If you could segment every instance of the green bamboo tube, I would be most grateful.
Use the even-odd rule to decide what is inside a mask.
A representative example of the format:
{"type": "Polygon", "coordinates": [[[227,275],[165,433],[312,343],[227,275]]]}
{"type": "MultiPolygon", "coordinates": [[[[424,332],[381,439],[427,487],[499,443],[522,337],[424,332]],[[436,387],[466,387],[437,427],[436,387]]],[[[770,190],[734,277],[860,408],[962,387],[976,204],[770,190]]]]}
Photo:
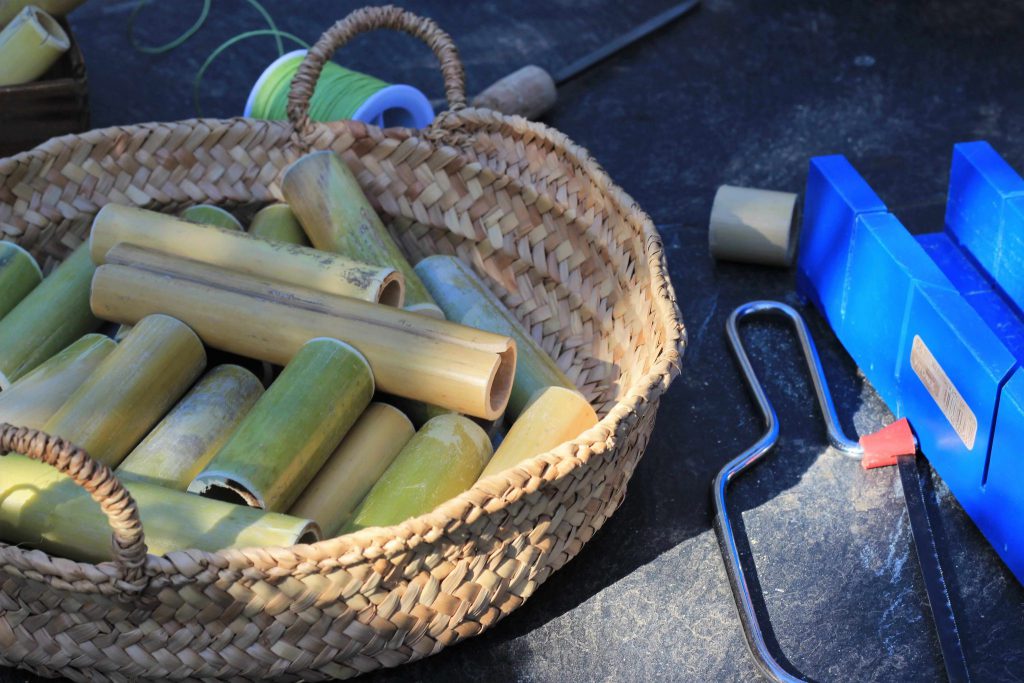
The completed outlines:
{"type": "MultiPolygon", "coordinates": [[[[15,454],[0,459],[0,537],[7,543],[29,545],[52,554],[83,562],[103,562],[111,560],[111,530],[106,517],[87,492],[51,466],[15,454]]],[[[311,521],[208,499],[141,482],[131,482],[129,490],[138,507],[149,551],[154,556],[192,548],[210,552],[231,548],[281,546],[316,542],[321,536],[319,528],[311,521]]]]}
{"type": "Polygon", "coordinates": [[[327,150],[306,155],[285,169],[282,181],[282,193],[314,247],[320,250],[338,253],[370,264],[395,267],[404,275],[406,289],[405,307],[410,311],[438,318],[444,317],[406,258],[385,227],[362,191],[354,175],[338,155],[327,150]]]}
{"type": "Polygon", "coordinates": [[[12,242],[0,241],[0,320],[9,312],[43,280],[42,272],[35,259],[25,250],[12,242]]]}
{"type": "Polygon", "coordinates": [[[340,339],[358,347],[372,365],[376,384],[382,391],[438,405],[466,414],[495,420],[504,411],[515,370],[516,352],[513,339],[467,327],[345,297],[320,294],[321,308],[281,301],[273,294],[259,295],[253,282],[237,291],[169,273],[154,272],[123,265],[110,264],[99,267],[92,288],[92,307],[99,317],[118,323],[132,323],[149,314],[162,312],[179,318],[192,327],[209,346],[284,366],[308,339],[324,336],[340,339]]]}
{"type": "Polygon", "coordinates": [[[485,432],[474,422],[462,416],[452,414],[433,418],[410,440],[360,504],[346,528],[349,532],[373,526],[389,526],[428,512],[471,487],[492,455],[492,446],[485,432]]]}
{"type": "Polygon", "coordinates": [[[503,471],[539,454],[547,452],[566,442],[577,438],[585,431],[597,424],[598,418],[590,403],[577,391],[560,387],[547,387],[539,390],[505,436],[495,454],[481,474],[481,478],[503,471]]]}
{"type": "Polygon", "coordinates": [[[352,512],[415,433],[412,423],[400,410],[388,404],[375,402],[370,405],[289,510],[290,515],[315,520],[328,538],[337,535],[348,520],[352,512]]]}
{"type": "Polygon", "coordinates": [[[23,8],[0,32],[0,86],[9,86],[27,83],[34,81],[44,74],[70,47],[70,41],[64,30],[54,18],[34,6],[29,5],[23,8]]]}
{"type": "Polygon", "coordinates": [[[83,246],[78,249],[24,298],[0,322],[0,389],[6,389],[12,383],[82,336],[97,329],[101,323],[91,312],[89,304],[90,281],[95,270],[87,249],[83,246]]]}
{"type": "Polygon", "coordinates": [[[199,204],[187,208],[180,214],[182,219],[195,224],[216,226],[227,230],[244,231],[244,227],[233,214],[217,206],[206,204],[199,204]]]}
{"type": "Polygon", "coordinates": [[[205,367],[206,357],[201,341],[187,325],[166,315],[152,315],[141,320],[43,427],[43,431],[75,443],[94,458],[115,468],[132,449],[188,389],[205,367]]]}
{"type": "Polygon", "coordinates": [[[17,426],[40,429],[84,382],[116,346],[115,342],[106,336],[98,334],[88,334],[54,356],[20,379],[6,391],[0,394],[0,423],[8,423],[17,426]]]}
{"type": "Polygon", "coordinates": [[[250,223],[249,233],[264,239],[310,247],[310,242],[297,219],[289,206],[283,203],[269,205],[257,212],[250,223]]]}
{"type": "Polygon", "coordinates": [[[25,6],[32,5],[55,17],[62,17],[86,0],[0,0],[0,27],[6,26],[25,6]]]}
{"type": "Polygon", "coordinates": [[[91,229],[89,247],[94,262],[98,265],[105,263],[108,252],[118,243],[124,243],[182,258],[191,259],[228,270],[333,294],[400,307],[404,300],[404,278],[394,267],[384,267],[358,262],[344,256],[324,253],[315,249],[262,239],[246,233],[207,225],[198,225],[156,212],[130,207],[108,204],[97,213],[91,229]]]}
{"type": "Polygon", "coordinates": [[[253,373],[236,365],[221,365],[210,370],[125,459],[116,470],[121,481],[139,481],[183,491],[227,441],[263,392],[263,385],[253,373]]]}
{"type": "Polygon", "coordinates": [[[272,511],[286,511],[321,468],[370,402],[374,389],[373,375],[364,356],[349,345],[336,339],[318,338],[307,342],[258,401],[224,445],[188,486],[188,492],[272,511]]]}
{"type": "Polygon", "coordinates": [[[511,337],[516,341],[518,355],[516,371],[507,411],[513,419],[519,416],[532,396],[540,389],[550,386],[559,386],[575,390],[575,385],[540,346],[514,315],[487,287],[464,262],[451,256],[436,255],[425,258],[417,264],[415,270],[449,320],[480,329],[511,337]]]}

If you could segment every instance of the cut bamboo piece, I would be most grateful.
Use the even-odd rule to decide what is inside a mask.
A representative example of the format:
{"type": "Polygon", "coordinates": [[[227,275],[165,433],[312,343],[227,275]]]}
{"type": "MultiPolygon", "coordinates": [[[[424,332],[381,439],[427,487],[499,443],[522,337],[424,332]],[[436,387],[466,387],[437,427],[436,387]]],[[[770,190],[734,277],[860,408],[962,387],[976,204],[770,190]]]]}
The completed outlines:
{"type": "Polygon", "coordinates": [[[403,274],[406,288],[405,308],[420,314],[438,318],[444,317],[408,261],[383,224],[364,194],[352,172],[335,152],[322,151],[305,155],[286,169],[282,181],[282,193],[315,248],[380,266],[393,266],[403,274]]]}
{"type": "MultiPolygon", "coordinates": [[[[54,468],[19,455],[10,454],[0,460],[0,539],[8,543],[26,544],[52,554],[83,562],[103,562],[111,560],[111,529],[106,517],[88,493],[54,468]]],[[[320,529],[311,521],[204,498],[141,482],[131,482],[130,493],[138,507],[149,552],[155,555],[190,549],[214,552],[227,548],[288,546],[320,540],[320,529]]]]}
{"type": "Polygon", "coordinates": [[[404,278],[394,267],[382,267],[357,262],[343,256],[324,253],[314,249],[262,239],[245,233],[206,225],[200,226],[159,213],[136,208],[108,204],[101,209],[94,220],[90,237],[90,249],[93,261],[98,265],[105,263],[107,253],[118,243],[122,242],[180,257],[192,259],[230,270],[329,293],[397,306],[404,301],[404,278]]]}
{"type": "Polygon", "coordinates": [[[244,227],[233,214],[217,206],[206,204],[200,204],[186,208],[181,214],[181,218],[186,221],[197,224],[214,226],[229,230],[244,231],[244,227]]]}
{"type": "Polygon", "coordinates": [[[452,410],[438,406],[393,395],[385,395],[382,400],[392,405],[406,415],[417,429],[421,427],[429,420],[440,415],[449,414],[453,413],[452,410]]]}
{"type": "Polygon", "coordinates": [[[165,315],[153,315],[141,320],[43,427],[43,431],[75,443],[95,459],[115,468],[132,449],[188,389],[202,371],[206,361],[205,352],[199,338],[184,323],[165,315]]]}
{"type": "Polygon", "coordinates": [[[45,12],[55,17],[62,17],[86,0],[0,0],[0,27],[4,26],[9,22],[24,8],[29,5],[33,5],[45,12]]]}
{"type": "Polygon", "coordinates": [[[335,339],[322,338],[309,341],[294,357],[222,447],[188,486],[188,492],[272,511],[286,511],[321,468],[370,402],[374,389],[373,375],[365,358],[351,346],[335,339]]]}
{"type": "Polygon", "coordinates": [[[139,481],[183,491],[227,441],[263,392],[263,385],[253,373],[236,365],[220,365],[207,373],[117,468],[117,475],[123,481],[139,481]]]}
{"type": "Polygon", "coordinates": [[[591,405],[579,392],[561,387],[547,387],[539,390],[505,436],[495,454],[481,474],[481,478],[503,471],[539,454],[547,452],[566,442],[577,438],[582,433],[597,424],[598,418],[591,405]]]}
{"type": "Polygon", "coordinates": [[[389,466],[415,432],[412,423],[399,409],[384,403],[372,403],[289,510],[290,515],[315,520],[328,538],[337,535],[350,518],[352,512],[389,466]]]}
{"type": "Polygon", "coordinates": [[[373,526],[389,526],[428,512],[471,487],[492,455],[492,446],[485,432],[471,420],[459,415],[444,415],[432,419],[413,436],[360,504],[346,528],[349,532],[373,526]]]}
{"type": "Polygon", "coordinates": [[[6,391],[0,394],[0,423],[8,423],[16,426],[40,429],[84,382],[116,346],[115,342],[106,336],[98,334],[88,334],[54,356],[20,379],[6,391]]]}
{"type": "Polygon", "coordinates": [[[260,238],[304,246],[310,246],[310,242],[290,207],[282,202],[265,207],[255,214],[249,226],[249,233],[260,238]]]}
{"type": "Polygon", "coordinates": [[[18,85],[34,81],[44,74],[70,47],[70,41],[64,30],[55,19],[37,7],[30,5],[23,8],[0,32],[0,86],[18,85]]]}
{"type": "Polygon", "coordinates": [[[322,310],[312,310],[139,268],[111,264],[99,267],[93,281],[92,306],[98,316],[115,322],[132,323],[152,313],[165,312],[187,322],[209,346],[284,366],[308,339],[324,336],[340,339],[357,347],[369,359],[379,390],[434,404],[459,412],[495,420],[505,408],[515,368],[516,349],[510,338],[345,297],[328,297],[330,306],[322,310]]]}
{"type": "Polygon", "coordinates": [[[487,287],[463,261],[450,256],[437,255],[426,258],[417,264],[416,271],[450,321],[514,338],[518,354],[515,377],[507,409],[508,415],[514,419],[521,414],[530,398],[540,389],[550,386],[559,386],[575,390],[575,385],[522,325],[512,312],[487,287]]]}
{"type": "Polygon", "coordinates": [[[18,304],[18,303],[42,281],[43,277],[42,272],[34,258],[25,250],[12,242],[0,241],[0,320],[18,304]]]}
{"type": "Polygon", "coordinates": [[[83,246],[78,249],[24,298],[0,322],[0,389],[6,389],[12,383],[82,336],[97,329],[102,323],[92,315],[89,305],[89,284],[95,268],[89,257],[88,250],[83,246]]]}

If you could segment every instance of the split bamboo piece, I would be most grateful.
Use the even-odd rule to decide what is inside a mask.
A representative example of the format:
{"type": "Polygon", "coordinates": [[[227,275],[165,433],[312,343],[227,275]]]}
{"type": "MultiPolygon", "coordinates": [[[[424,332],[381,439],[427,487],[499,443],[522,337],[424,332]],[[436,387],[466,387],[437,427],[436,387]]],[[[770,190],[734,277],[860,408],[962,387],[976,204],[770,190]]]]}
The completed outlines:
{"type": "Polygon", "coordinates": [[[451,256],[437,255],[425,258],[414,268],[449,320],[513,338],[516,342],[518,354],[516,371],[507,411],[513,419],[519,416],[532,396],[539,390],[548,386],[559,386],[575,390],[575,385],[522,325],[512,312],[487,287],[465,263],[451,256]]]}
{"type": "Polygon", "coordinates": [[[192,481],[226,442],[264,391],[262,383],[253,373],[237,365],[220,365],[210,370],[125,459],[116,470],[121,481],[139,481],[184,491],[192,481]]]}
{"type": "Polygon", "coordinates": [[[505,409],[515,369],[516,349],[510,338],[345,297],[322,297],[327,306],[319,311],[283,303],[273,299],[229,290],[165,273],[153,272],[134,267],[112,264],[99,267],[92,288],[92,309],[103,319],[130,324],[152,313],[164,312],[185,321],[212,347],[284,366],[308,339],[323,336],[337,338],[356,346],[368,359],[380,390],[488,419],[496,419],[505,409]]]}
{"type": "Polygon", "coordinates": [[[92,315],[89,305],[89,284],[95,268],[89,257],[88,251],[83,245],[17,304],[0,322],[0,389],[6,389],[12,383],[82,336],[97,329],[102,323],[92,315]]]}
{"type": "Polygon", "coordinates": [[[0,241],[0,320],[9,312],[43,280],[42,272],[35,259],[25,250],[12,242],[0,241]]]}
{"type": "MultiPolygon", "coordinates": [[[[102,562],[111,560],[111,531],[108,520],[88,493],[54,468],[19,455],[9,454],[0,461],[0,537],[7,543],[23,543],[47,552],[77,561],[102,562]]],[[[204,498],[141,482],[131,482],[130,493],[138,507],[149,551],[154,556],[192,548],[212,552],[230,548],[280,546],[317,542],[321,536],[319,528],[311,521],[204,498]]]]}
{"type": "Polygon", "coordinates": [[[539,390],[505,436],[495,454],[481,474],[481,478],[503,471],[539,454],[552,450],[563,443],[577,438],[582,433],[597,424],[598,418],[590,403],[577,391],[559,387],[547,387],[539,390]]]}
{"type": "Polygon", "coordinates": [[[320,250],[337,253],[380,266],[394,266],[404,275],[407,310],[437,318],[444,316],[365,196],[355,177],[339,155],[328,150],[306,155],[290,165],[285,171],[282,180],[282,193],[313,245],[320,250]]]}
{"type": "Polygon", "coordinates": [[[348,344],[335,339],[319,338],[305,344],[248,414],[227,441],[188,486],[188,492],[272,511],[286,511],[321,468],[370,402],[374,389],[373,375],[364,356],[348,344]]]}
{"type": "Polygon", "coordinates": [[[219,207],[208,204],[200,204],[186,208],[181,214],[182,219],[195,224],[216,226],[227,230],[244,231],[244,228],[237,218],[229,212],[219,207]]]}
{"type": "Polygon", "coordinates": [[[9,22],[26,6],[33,5],[45,12],[55,17],[62,17],[86,0],[0,0],[0,27],[4,26],[9,22]]]}
{"type": "Polygon", "coordinates": [[[397,306],[403,304],[405,286],[403,276],[392,267],[382,267],[357,262],[343,256],[324,253],[314,249],[262,239],[245,233],[206,225],[200,226],[159,213],[131,207],[108,204],[99,211],[94,220],[89,243],[93,261],[98,265],[105,263],[106,255],[117,243],[122,242],[180,257],[192,259],[222,268],[329,293],[397,306]]]}
{"type": "Polygon", "coordinates": [[[400,410],[388,404],[376,402],[371,403],[337,448],[289,510],[290,515],[315,520],[328,538],[337,535],[350,518],[352,512],[415,433],[412,423],[400,410]]]}
{"type": "Polygon", "coordinates": [[[443,415],[432,419],[412,437],[358,507],[346,529],[349,532],[373,526],[389,526],[427,512],[471,487],[492,455],[492,446],[485,432],[474,422],[460,415],[443,415]]]}
{"type": "Polygon", "coordinates": [[[30,5],[23,8],[0,32],[0,86],[9,86],[27,83],[34,81],[44,74],[70,47],[70,41],[64,30],[55,19],[35,6],[30,5]]]}
{"type": "Polygon", "coordinates": [[[95,459],[115,468],[186,391],[204,369],[206,358],[201,341],[184,323],[165,315],[152,315],[141,320],[43,427],[43,431],[75,443],[95,459]]]}
{"type": "MultiPolygon", "coordinates": [[[[40,429],[84,382],[116,346],[115,342],[106,336],[98,334],[88,334],[55,355],[16,382],[7,390],[0,394],[0,423],[8,423],[16,426],[40,429]]],[[[0,472],[4,465],[0,461],[0,472]]]]}
{"type": "Polygon", "coordinates": [[[310,246],[310,242],[290,207],[282,202],[266,206],[254,215],[249,227],[249,233],[260,238],[304,246],[310,246]]]}

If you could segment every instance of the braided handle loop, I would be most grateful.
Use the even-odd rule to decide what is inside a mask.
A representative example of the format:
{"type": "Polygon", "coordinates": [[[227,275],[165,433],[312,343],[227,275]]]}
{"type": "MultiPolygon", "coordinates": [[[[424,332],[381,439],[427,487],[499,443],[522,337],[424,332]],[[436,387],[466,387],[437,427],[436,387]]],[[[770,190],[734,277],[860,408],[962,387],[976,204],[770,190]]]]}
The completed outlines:
{"type": "Polygon", "coordinates": [[[110,469],[104,464],[92,458],[82,449],[67,441],[36,430],[3,423],[0,427],[0,454],[14,452],[51,466],[69,477],[79,486],[86,490],[98,504],[107,517],[112,529],[112,552],[114,560],[129,591],[133,583],[139,591],[145,579],[144,570],[148,552],[136,503],[110,469]]]}
{"type": "Polygon", "coordinates": [[[307,140],[313,136],[313,127],[308,115],[311,97],[325,63],[331,59],[335,51],[359,34],[379,29],[387,29],[404,32],[418,38],[430,47],[440,63],[449,108],[454,111],[466,107],[464,68],[452,38],[429,18],[425,18],[391,5],[376,7],[366,7],[356,10],[329,28],[309,51],[292,81],[288,97],[287,113],[289,120],[300,139],[307,140]]]}

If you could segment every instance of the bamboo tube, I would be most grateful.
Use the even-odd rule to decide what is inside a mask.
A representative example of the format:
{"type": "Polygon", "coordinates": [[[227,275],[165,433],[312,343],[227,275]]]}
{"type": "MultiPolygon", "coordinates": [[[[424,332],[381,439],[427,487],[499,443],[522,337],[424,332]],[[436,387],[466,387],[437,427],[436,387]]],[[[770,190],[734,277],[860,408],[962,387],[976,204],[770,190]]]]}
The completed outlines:
{"type": "Polygon", "coordinates": [[[165,315],[154,315],[142,319],[43,427],[43,431],[75,443],[95,459],[115,468],[132,449],[185,392],[203,370],[206,361],[205,352],[199,338],[184,323],[165,315]]]}
{"type": "Polygon", "coordinates": [[[93,260],[97,265],[103,264],[107,253],[118,241],[184,258],[189,258],[222,268],[334,294],[397,306],[404,301],[404,278],[395,268],[374,266],[357,262],[342,256],[324,253],[314,249],[261,239],[245,233],[206,225],[200,226],[155,212],[109,204],[102,208],[94,219],[90,239],[90,249],[93,260]]]}
{"type": "Polygon", "coordinates": [[[438,406],[393,395],[384,395],[381,400],[393,406],[407,416],[417,429],[421,427],[429,420],[440,415],[449,414],[453,413],[452,410],[438,406]]]}
{"type": "Polygon", "coordinates": [[[181,212],[181,218],[185,221],[201,225],[209,225],[236,231],[244,231],[244,228],[237,218],[229,212],[217,206],[206,204],[199,204],[187,208],[181,212]]]}
{"type": "Polygon", "coordinates": [[[93,316],[89,307],[89,283],[95,268],[90,259],[87,248],[80,247],[11,310],[0,322],[0,389],[6,389],[12,383],[82,336],[97,329],[101,323],[93,316]]]}
{"type": "Polygon", "coordinates": [[[43,277],[42,272],[35,259],[25,250],[12,242],[0,241],[0,320],[18,304],[18,303],[42,281],[43,277]]]}
{"type": "Polygon", "coordinates": [[[44,74],[70,47],[70,41],[66,33],[56,20],[35,6],[30,5],[23,8],[0,32],[0,86],[9,86],[27,83],[34,81],[44,74]]]}
{"type": "Polygon", "coordinates": [[[564,442],[575,439],[583,432],[597,424],[598,418],[591,405],[579,392],[561,387],[547,387],[539,390],[505,436],[495,454],[481,474],[481,478],[503,471],[539,454],[552,450],[564,442]]]}
{"type": "Polygon", "coordinates": [[[98,316],[115,322],[132,323],[151,313],[164,312],[188,323],[209,346],[284,366],[307,340],[322,336],[338,338],[359,348],[369,361],[381,391],[431,403],[460,412],[489,419],[497,418],[504,410],[514,374],[516,349],[512,339],[450,323],[344,297],[328,297],[329,307],[316,311],[164,274],[120,265],[101,265],[93,281],[92,306],[98,316]]]}
{"type": "MultiPolygon", "coordinates": [[[[44,551],[78,561],[102,562],[111,560],[111,530],[106,517],[87,492],[51,466],[14,454],[0,459],[0,537],[7,543],[27,544],[44,551]]],[[[159,555],[178,550],[196,549],[211,552],[229,548],[281,546],[316,542],[321,536],[319,528],[311,521],[204,498],[142,482],[131,482],[130,493],[138,505],[149,553],[159,555]]]]}
{"type": "Polygon", "coordinates": [[[309,240],[291,209],[286,203],[270,204],[255,214],[249,226],[249,233],[260,238],[310,247],[309,240]]]}
{"type": "Polygon", "coordinates": [[[116,470],[121,481],[139,481],[183,491],[227,441],[263,392],[263,385],[253,373],[236,365],[221,365],[210,370],[125,459],[116,470]]]}
{"type": "Polygon", "coordinates": [[[282,181],[282,193],[313,245],[320,250],[337,253],[378,266],[393,266],[403,274],[406,288],[406,309],[440,319],[444,316],[366,198],[353,174],[338,155],[327,150],[306,155],[286,168],[282,181]]]}
{"type": "Polygon", "coordinates": [[[336,536],[347,522],[353,510],[381,476],[415,432],[412,423],[399,409],[384,403],[371,403],[344,439],[289,510],[290,515],[315,520],[328,538],[336,536]]]}
{"type": "Polygon", "coordinates": [[[416,266],[415,270],[449,320],[513,338],[516,342],[518,354],[516,371],[507,411],[513,419],[519,416],[532,396],[539,390],[548,386],[559,386],[575,390],[575,385],[540,346],[509,309],[487,287],[464,262],[451,256],[435,255],[422,260],[416,266]]]}
{"type": "Polygon", "coordinates": [[[485,432],[472,421],[460,415],[444,415],[432,419],[413,436],[360,504],[346,528],[349,532],[373,526],[389,526],[428,512],[471,487],[492,454],[492,446],[485,432]]]}
{"type": "Polygon", "coordinates": [[[25,6],[33,5],[54,17],[62,17],[84,2],[86,0],[0,0],[0,27],[6,26],[25,6]]]}
{"type": "Polygon", "coordinates": [[[88,334],[54,356],[17,381],[11,388],[0,394],[0,423],[8,423],[16,426],[40,429],[91,374],[116,346],[115,342],[106,336],[98,334],[88,334]]]}
{"type": "Polygon", "coordinates": [[[189,492],[272,511],[286,511],[324,464],[370,402],[374,389],[373,375],[364,356],[349,345],[336,339],[318,338],[306,343],[247,415],[234,433],[188,486],[189,492]]]}

